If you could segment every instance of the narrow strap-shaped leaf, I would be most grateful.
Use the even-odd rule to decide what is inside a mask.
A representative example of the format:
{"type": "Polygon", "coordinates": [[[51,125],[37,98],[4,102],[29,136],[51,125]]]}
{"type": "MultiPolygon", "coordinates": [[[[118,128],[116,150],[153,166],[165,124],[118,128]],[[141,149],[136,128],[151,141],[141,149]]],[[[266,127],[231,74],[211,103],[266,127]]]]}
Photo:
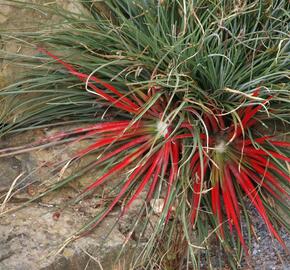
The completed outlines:
{"type": "MultiPolygon", "coordinates": [[[[261,187],[268,191],[271,195],[273,195],[276,199],[281,200],[283,197],[279,191],[279,193],[275,190],[277,190],[277,188],[275,189],[271,186],[270,186],[266,180],[262,178],[257,176],[256,173],[255,173],[248,169],[244,169],[243,171],[247,174],[249,178],[259,185],[261,187]]],[[[285,193],[285,190],[283,190],[282,193],[285,193]]]]}
{"type": "Polygon", "coordinates": [[[285,191],[277,180],[277,178],[272,175],[267,169],[266,167],[261,167],[258,163],[252,162],[252,165],[255,171],[259,173],[260,177],[264,178],[264,180],[270,182],[277,190],[283,194],[287,194],[286,191],[285,191]]]}
{"type": "MultiPolygon", "coordinates": [[[[128,105],[121,102],[121,101],[114,98],[107,94],[102,90],[90,82],[88,82],[89,87],[93,89],[96,93],[106,100],[112,103],[113,103],[113,105],[122,109],[129,112],[135,113],[139,110],[132,107],[128,105]]],[[[79,78],[82,82],[87,82],[87,79],[92,79],[93,81],[95,77],[90,77],[86,74],[81,73],[79,72],[71,65],[62,60],[50,52],[42,48],[37,49],[43,53],[51,57],[61,64],[73,75],[79,78]]],[[[115,87],[111,86],[109,90],[110,90],[115,87]]],[[[97,82],[99,83],[102,81],[98,80],[97,82]]],[[[123,98],[125,96],[121,94],[120,94],[123,98]]]]}
{"type": "MultiPolygon", "coordinates": [[[[195,179],[193,186],[193,197],[192,204],[191,215],[190,220],[192,224],[194,224],[196,220],[198,212],[200,205],[201,198],[202,192],[203,179],[201,179],[202,177],[202,167],[200,163],[198,163],[196,168],[193,172],[192,177],[192,179],[195,179]]],[[[203,175],[205,175],[208,167],[208,159],[209,158],[205,157],[203,159],[203,175]]]]}
{"type": "Polygon", "coordinates": [[[117,172],[121,170],[130,164],[139,156],[147,150],[148,150],[149,146],[150,145],[146,144],[142,146],[138,148],[139,149],[133,152],[133,153],[129,155],[122,161],[116,165],[112,168],[106,173],[99,178],[92,184],[86,188],[83,192],[84,193],[89,191],[97,187],[103,183],[108,177],[117,172]]]}
{"type": "Polygon", "coordinates": [[[90,228],[91,230],[94,228],[103,221],[104,218],[111,212],[115,205],[119,202],[121,198],[126,192],[131,184],[139,174],[140,174],[145,170],[144,166],[140,165],[132,172],[125,184],[122,187],[119,193],[114,199],[110,205],[105,211],[102,215],[90,228]]]}
{"type": "Polygon", "coordinates": [[[242,150],[246,153],[249,154],[258,154],[266,156],[274,156],[272,157],[277,158],[285,161],[290,162],[290,158],[273,151],[269,150],[266,151],[262,149],[256,149],[252,147],[246,147],[242,150]]]}
{"type": "Polygon", "coordinates": [[[283,147],[290,147],[290,142],[282,141],[269,140],[270,143],[276,146],[283,147]]]}
{"type": "Polygon", "coordinates": [[[240,210],[238,205],[238,201],[236,195],[232,181],[232,179],[228,166],[229,165],[225,165],[224,170],[224,181],[222,183],[227,185],[227,190],[229,191],[230,197],[231,200],[234,206],[235,211],[238,219],[239,219],[240,214],[240,210]]]}
{"type": "Polygon", "coordinates": [[[224,238],[225,237],[223,228],[222,224],[223,222],[222,217],[222,213],[220,197],[220,185],[218,181],[212,188],[211,191],[211,202],[212,206],[213,214],[217,216],[218,224],[220,233],[222,238],[224,238]]]}
{"type": "Polygon", "coordinates": [[[263,156],[259,155],[253,155],[249,160],[250,162],[254,162],[255,163],[259,166],[264,167],[268,169],[270,169],[274,171],[284,178],[286,180],[289,182],[290,182],[290,176],[285,173],[280,169],[272,162],[268,160],[268,159],[263,156]]]}
{"type": "Polygon", "coordinates": [[[214,132],[217,132],[218,128],[218,124],[216,119],[214,115],[206,114],[206,115],[209,120],[210,124],[212,128],[213,133],[214,132]]]}
{"type": "Polygon", "coordinates": [[[161,172],[162,166],[162,164],[164,160],[165,151],[164,149],[165,147],[163,146],[160,150],[160,158],[158,162],[156,170],[155,170],[153,179],[148,192],[147,196],[147,200],[150,201],[153,195],[153,193],[155,189],[157,182],[161,172]]]}
{"type": "MultiPolygon", "coordinates": [[[[263,106],[265,104],[273,97],[271,96],[262,102],[262,104],[258,105],[254,108],[250,110],[245,114],[244,115],[241,122],[241,126],[238,127],[236,133],[236,137],[239,137],[241,134],[243,129],[247,129],[248,128],[256,123],[256,120],[254,119],[253,118],[263,106]],[[250,120],[250,124],[249,122],[250,120]]],[[[250,109],[250,106],[249,107],[250,109]]]]}
{"type": "MultiPolygon", "coordinates": [[[[239,140],[241,141],[237,142],[237,144],[242,145],[248,146],[249,145],[253,145],[253,141],[250,139],[242,139],[244,140],[239,140]]],[[[262,136],[264,137],[256,138],[255,137],[254,142],[259,143],[263,143],[267,140],[273,137],[274,136],[262,136]]]]}
{"type": "Polygon", "coordinates": [[[143,190],[145,186],[150,180],[151,176],[152,176],[157,165],[161,157],[160,152],[156,154],[151,158],[151,159],[146,162],[150,163],[148,162],[152,163],[149,169],[145,175],[143,179],[135,192],[129,201],[126,205],[124,211],[125,212],[135,200],[143,190]],[[151,161],[152,160],[154,161],[151,161]]]}
{"type": "Polygon", "coordinates": [[[228,222],[229,228],[231,233],[233,233],[233,225],[232,216],[230,210],[231,201],[230,201],[228,196],[227,193],[228,193],[227,188],[226,186],[222,186],[222,193],[224,205],[224,210],[225,210],[228,221],[227,224],[228,222]]]}
{"type": "Polygon", "coordinates": [[[226,186],[223,190],[223,196],[226,210],[229,220],[229,224],[231,229],[231,219],[233,223],[236,230],[241,243],[246,254],[249,255],[249,253],[248,248],[246,244],[241,230],[241,226],[236,213],[230,197],[230,193],[227,187],[226,186]]]}
{"type": "MultiPolygon", "coordinates": [[[[248,114],[252,109],[253,105],[253,101],[250,101],[250,105],[245,107],[246,108],[242,108],[242,109],[239,113],[240,115],[244,115],[244,116],[248,114]]],[[[252,95],[254,97],[258,97],[260,92],[260,87],[259,87],[256,89],[255,90],[252,95]]]]}
{"type": "MultiPolygon", "coordinates": [[[[170,149],[171,163],[171,167],[167,186],[167,190],[166,195],[164,200],[164,204],[163,208],[167,205],[169,197],[170,196],[173,184],[177,177],[178,169],[179,155],[179,151],[178,142],[174,141],[170,141],[170,146],[169,151],[170,149]]],[[[167,213],[166,221],[167,219],[168,221],[169,216],[167,213]]],[[[170,212],[170,207],[169,210],[170,212]]]]}
{"type": "Polygon", "coordinates": [[[131,141],[128,143],[123,145],[116,150],[112,152],[106,154],[101,160],[104,161],[113,156],[129,148],[137,145],[149,139],[151,137],[148,135],[142,136],[134,139],[134,137],[129,135],[122,135],[124,136],[117,137],[113,136],[108,138],[101,139],[93,144],[90,145],[86,148],[78,152],[75,156],[78,157],[84,156],[84,155],[101,147],[106,145],[110,145],[111,143],[118,142],[131,138],[131,141]]]}
{"type": "Polygon", "coordinates": [[[237,168],[233,165],[229,165],[230,169],[235,176],[244,191],[258,211],[266,224],[269,230],[284,247],[286,248],[286,246],[284,242],[273,226],[270,222],[263,204],[260,198],[260,197],[255,188],[246,174],[242,171],[239,172],[237,168]]]}

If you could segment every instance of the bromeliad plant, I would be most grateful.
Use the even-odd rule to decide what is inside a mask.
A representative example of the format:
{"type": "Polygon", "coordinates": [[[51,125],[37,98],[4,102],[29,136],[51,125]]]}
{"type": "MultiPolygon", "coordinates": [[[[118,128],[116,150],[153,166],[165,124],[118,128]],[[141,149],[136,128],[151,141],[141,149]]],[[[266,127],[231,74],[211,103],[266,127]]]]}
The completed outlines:
{"type": "MultiPolygon", "coordinates": [[[[278,119],[285,125],[289,125],[289,46],[285,29],[289,5],[286,1],[274,1],[270,3],[238,1],[157,1],[107,1],[100,7],[89,1],[84,1],[83,5],[89,9],[89,15],[74,14],[58,10],[48,10],[64,19],[64,24],[56,24],[54,30],[44,31],[29,37],[34,38],[36,55],[31,59],[25,59],[24,64],[30,71],[26,78],[0,92],[3,98],[0,102],[7,105],[2,117],[2,134],[50,125],[56,121],[61,124],[65,123],[94,122],[87,126],[59,133],[28,146],[0,150],[0,156],[61,142],[72,144],[91,138],[94,142],[73,155],[71,163],[93,153],[97,159],[79,172],[52,185],[39,198],[71,182],[90,169],[107,165],[107,170],[80,193],[80,198],[91,195],[118,173],[125,174],[116,185],[117,193],[101,214],[81,231],[80,235],[98,225],[113,209],[119,202],[123,202],[122,215],[142,193],[148,202],[162,198],[163,203],[160,220],[139,258],[145,259],[147,268],[154,267],[147,259],[153,258],[163,265],[167,252],[175,243],[171,236],[176,235],[175,228],[182,228],[182,249],[179,257],[178,268],[185,264],[198,267],[196,259],[197,249],[206,247],[210,232],[204,230],[206,224],[213,230],[229,255],[236,259],[230,262],[235,268],[241,245],[245,253],[249,254],[248,245],[245,241],[243,223],[250,224],[250,217],[246,206],[253,205],[262,217],[270,232],[281,244],[286,246],[277,231],[278,223],[289,231],[289,223],[279,214],[278,209],[289,215],[289,171],[288,167],[290,142],[278,138],[282,134],[263,135],[258,127],[278,119]],[[160,240],[160,236],[166,240],[164,254],[156,253],[153,244],[160,240]]],[[[48,9],[42,5],[37,9],[48,9]]]]}
{"type": "Polygon", "coordinates": [[[257,114],[271,98],[271,96],[259,105],[251,105],[236,111],[236,116],[232,115],[233,119],[229,119],[220,113],[217,113],[215,117],[211,115],[205,114],[205,119],[206,125],[211,135],[209,141],[209,152],[203,151],[202,159],[199,153],[195,153],[191,161],[191,165],[194,182],[193,187],[194,192],[193,201],[193,210],[191,214],[191,222],[194,222],[198,213],[204,184],[210,187],[211,207],[211,211],[216,218],[215,222],[219,229],[220,237],[225,238],[223,227],[223,214],[226,214],[230,232],[235,228],[241,243],[246,252],[249,252],[243,236],[241,225],[241,201],[247,197],[249,201],[256,209],[263,219],[269,230],[286,249],[286,246],[274,227],[267,212],[271,210],[272,206],[269,198],[273,197],[284,209],[287,209],[287,203],[289,199],[289,194],[287,190],[290,181],[289,172],[283,169],[281,163],[290,161],[289,155],[281,154],[281,148],[289,147],[290,143],[285,141],[278,141],[272,136],[252,135],[251,127],[256,124],[258,120],[257,114]],[[200,159],[203,160],[203,167],[200,163],[200,159]],[[241,199],[240,194],[244,194],[241,199]],[[236,123],[237,120],[241,122],[236,123]]]}

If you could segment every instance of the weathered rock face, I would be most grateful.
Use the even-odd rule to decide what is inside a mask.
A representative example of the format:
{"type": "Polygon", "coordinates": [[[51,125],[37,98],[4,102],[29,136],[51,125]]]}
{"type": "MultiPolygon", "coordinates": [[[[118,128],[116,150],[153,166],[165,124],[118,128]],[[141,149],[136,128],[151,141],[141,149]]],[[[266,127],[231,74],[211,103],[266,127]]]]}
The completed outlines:
{"type": "MultiPolygon", "coordinates": [[[[6,60],[7,53],[14,54],[32,55],[36,53],[32,46],[26,46],[25,43],[13,38],[13,33],[20,33],[24,31],[33,32],[39,31],[44,23],[48,22],[48,24],[52,21],[56,22],[60,19],[55,15],[43,12],[35,6],[36,7],[31,7],[31,3],[35,4],[52,5],[52,1],[48,0],[24,0],[21,2],[27,2],[27,8],[17,7],[13,1],[7,0],[0,0],[0,88],[13,81],[21,74],[22,67],[14,65],[13,61],[6,60]]],[[[78,1],[72,0],[58,0],[53,3],[75,14],[87,14],[87,11],[82,7],[78,1]]]]}
{"type": "Polygon", "coordinates": [[[81,223],[87,218],[81,213],[69,209],[59,212],[61,214],[57,218],[52,208],[42,205],[42,206],[34,204],[0,219],[0,269],[10,270],[35,270],[43,269],[48,270],[57,270],[70,269],[75,270],[92,269],[114,269],[115,261],[121,249],[125,237],[116,228],[106,237],[115,221],[114,217],[108,219],[91,234],[73,242],[58,255],[54,255],[68,237],[80,228],[81,223]]]}
{"type": "MultiPolygon", "coordinates": [[[[130,260],[132,248],[135,242],[130,240],[121,258],[116,262],[123,245],[126,235],[118,225],[114,227],[118,213],[113,213],[91,233],[72,242],[57,255],[53,255],[61,248],[67,239],[93,218],[95,214],[102,210],[102,197],[97,195],[93,198],[85,199],[75,204],[59,209],[63,204],[76,196],[83,185],[97,176],[93,173],[88,173],[78,182],[40,199],[24,208],[15,212],[5,213],[5,211],[17,207],[31,199],[37,193],[40,182],[45,186],[55,180],[54,174],[51,167],[45,164],[56,162],[58,157],[61,159],[69,157],[73,151],[77,150],[76,146],[69,147],[62,145],[27,153],[21,154],[12,157],[0,158],[0,196],[3,203],[8,190],[18,175],[24,174],[15,184],[22,191],[13,196],[4,206],[0,204],[0,269],[38,270],[89,269],[120,269],[118,265],[126,265],[130,260]]],[[[19,145],[26,143],[32,138],[36,139],[45,134],[35,131],[32,131],[10,137],[0,143],[1,146],[17,143],[19,145]]],[[[77,165],[70,170],[77,169],[77,165]]],[[[83,147],[82,143],[77,147],[83,147]]]]}
{"type": "Polygon", "coordinates": [[[2,159],[0,163],[0,180],[1,178],[0,185],[0,192],[4,192],[8,190],[7,189],[11,184],[11,180],[16,178],[21,172],[21,161],[20,161],[14,157],[11,157],[7,158],[2,158],[2,159]]]}
{"type": "Polygon", "coordinates": [[[6,0],[1,0],[0,3],[0,88],[11,82],[15,80],[19,74],[20,67],[16,68],[11,61],[5,59],[8,53],[17,54],[25,53],[30,54],[33,52],[24,46],[16,40],[11,37],[14,32],[20,32],[26,30],[26,31],[33,30],[37,30],[39,26],[39,22],[42,22],[49,19],[47,15],[39,12],[35,10],[29,9],[18,8],[14,5],[12,1],[6,0]]]}
{"type": "Polygon", "coordinates": [[[11,7],[6,5],[4,6],[5,5],[1,5],[1,10],[0,19],[0,23],[5,23],[8,19],[8,15],[11,11],[11,7]]]}

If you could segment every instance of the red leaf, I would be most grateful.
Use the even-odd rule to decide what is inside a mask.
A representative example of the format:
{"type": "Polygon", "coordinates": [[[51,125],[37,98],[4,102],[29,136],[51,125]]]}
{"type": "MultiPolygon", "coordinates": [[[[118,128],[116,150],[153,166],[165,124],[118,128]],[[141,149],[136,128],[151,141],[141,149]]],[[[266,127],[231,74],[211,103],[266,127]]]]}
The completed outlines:
{"type": "Polygon", "coordinates": [[[145,144],[131,154],[127,156],[124,160],[116,165],[98,179],[92,184],[83,191],[83,193],[84,193],[97,187],[103,183],[108,177],[117,172],[121,170],[133,162],[136,158],[142,154],[147,150],[148,150],[149,146],[148,144],[145,144]]]}
{"type": "Polygon", "coordinates": [[[290,142],[282,141],[277,141],[269,140],[270,143],[276,146],[283,147],[290,147],[290,142]]]}
{"type": "MultiPolygon", "coordinates": [[[[223,186],[223,198],[224,196],[225,207],[229,220],[232,220],[236,230],[239,238],[244,249],[247,255],[248,253],[248,249],[243,237],[241,230],[241,226],[240,225],[238,216],[233,206],[233,202],[231,199],[231,192],[229,191],[227,186],[223,186]]],[[[229,223],[230,227],[231,230],[231,223],[229,223]]],[[[230,168],[235,166],[233,165],[230,168]]]]}
{"type": "MultiPolygon", "coordinates": [[[[107,88],[108,90],[113,91],[116,95],[118,92],[118,96],[121,97],[128,102],[129,99],[128,99],[114,88],[113,86],[106,83],[100,80],[93,76],[90,77],[86,74],[81,73],[76,70],[73,66],[67,63],[48,51],[42,48],[38,48],[39,51],[51,57],[61,64],[73,75],[74,75],[80,79],[81,81],[86,82],[88,78],[96,82],[101,84],[107,88]]],[[[102,90],[100,89],[90,82],[88,82],[88,84],[95,92],[106,100],[111,102],[115,106],[129,112],[135,113],[137,112],[139,107],[130,101],[133,105],[128,105],[125,103],[121,103],[120,99],[116,99],[107,94],[102,90]]]]}
{"type": "Polygon", "coordinates": [[[253,155],[249,161],[254,163],[261,167],[269,170],[270,169],[276,172],[286,180],[289,182],[290,182],[290,176],[288,175],[287,175],[270,161],[268,161],[265,157],[258,155],[253,155]]]}
{"type": "Polygon", "coordinates": [[[212,187],[211,194],[212,206],[213,214],[216,215],[217,215],[218,220],[219,230],[221,234],[222,239],[223,238],[225,237],[223,228],[222,223],[222,216],[220,198],[220,190],[219,183],[216,183],[214,187],[212,187]]]}
{"type": "MultiPolygon", "coordinates": [[[[281,195],[276,192],[265,180],[259,177],[254,173],[248,169],[244,169],[243,171],[248,175],[250,179],[251,179],[259,185],[259,186],[264,188],[265,189],[275,197],[276,199],[281,200],[281,195]]],[[[284,193],[285,193],[284,189],[283,192],[284,193]]]]}
{"type": "Polygon", "coordinates": [[[196,152],[193,156],[190,163],[190,169],[194,169],[194,167],[195,167],[198,160],[199,160],[200,156],[199,152],[196,152]]]}
{"type": "MultiPolygon", "coordinates": [[[[257,114],[257,113],[263,106],[265,104],[273,97],[271,96],[270,96],[259,105],[255,107],[256,108],[249,110],[251,109],[245,110],[245,112],[246,112],[243,117],[241,124],[241,126],[237,128],[236,135],[236,137],[238,137],[240,136],[242,132],[242,127],[243,129],[247,129],[251,126],[256,123],[256,120],[252,118],[257,114]]],[[[250,108],[250,106],[248,107],[250,108]]]]}
{"type": "Polygon", "coordinates": [[[228,219],[229,229],[230,227],[230,232],[233,233],[233,228],[232,219],[231,215],[230,208],[231,203],[228,196],[227,195],[227,191],[226,187],[222,187],[222,192],[224,203],[224,209],[226,213],[228,219]]]}
{"type": "MultiPolygon", "coordinates": [[[[208,118],[210,123],[211,128],[212,126],[212,131],[215,132],[218,130],[218,127],[216,119],[214,115],[206,114],[206,118],[208,118]]],[[[209,127],[208,123],[206,126],[209,127]]]]}
{"type": "Polygon", "coordinates": [[[121,190],[117,196],[115,197],[113,201],[110,205],[98,220],[98,221],[94,223],[91,227],[91,229],[95,228],[112,210],[114,206],[118,203],[120,199],[125,193],[128,189],[131,184],[135,179],[138,175],[138,174],[142,174],[146,168],[146,167],[143,166],[141,165],[135,169],[129,177],[125,184],[123,186],[121,190]]]}
{"type": "MultiPolygon", "coordinates": [[[[125,213],[127,208],[128,209],[130,206],[142,191],[147,183],[148,183],[150,179],[153,174],[156,167],[160,160],[162,151],[161,153],[161,151],[158,153],[154,155],[153,161],[149,169],[145,175],[142,181],[132,197],[126,205],[124,211],[125,213]]],[[[150,163],[151,161],[147,160],[146,163],[150,163]]]]}
{"type": "Polygon", "coordinates": [[[282,239],[274,228],[270,221],[269,220],[266,211],[258,193],[246,174],[242,171],[239,172],[233,165],[230,165],[230,168],[233,173],[241,186],[246,194],[249,198],[260,214],[267,226],[269,230],[284,247],[286,248],[284,241],[282,239]]]}
{"type": "MultiPolygon", "coordinates": [[[[263,143],[267,140],[273,137],[271,136],[265,136],[260,138],[254,139],[254,142],[259,143],[263,143]]],[[[238,144],[242,144],[246,146],[249,145],[253,145],[253,141],[250,139],[242,139],[244,140],[240,140],[238,143],[238,144]]]]}
{"type": "Polygon", "coordinates": [[[132,140],[128,143],[121,146],[115,150],[104,156],[98,160],[97,161],[95,164],[98,164],[116,155],[121,152],[137,145],[143,142],[147,142],[152,137],[148,135],[146,135],[132,140]]]}
{"type": "Polygon", "coordinates": [[[172,161],[171,166],[168,183],[167,192],[166,196],[164,200],[164,207],[165,207],[168,201],[169,197],[170,196],[173,183],[177,176],[178,170],[179,154],[179,150],[178,143],[174,141],[168,141],[169,144],[170,142],[169,151],[170,149],[171,163],[172,161]]]}
{"type": "MultiPolygon", "coordinates": [[[[249,106],[248,106],[244,109],[242,111],[240,114],[241,116],[243,112],[243,115],[247,115],[251,110],[251,107],[253,107],[253,101],[251,101],[249,106]]],[[[260,87],[256,87],[258,88],[253,92],[252,96],[254,97],[258,97],[260,92],[260,87]]]]}
{"type": "Polygon", "coordinates": [[[258,154],[266,156],[274,156],[272,157],[277,158],[285,161],[290,162],[290,158],[273,151],[269,150],[266,151],[262,149],[256,149],[252,147],[244,147],[243,151],[248,154],[258,154]]]}
{"type": "MultiPolygon", "coordinates": [[[[192,178],[195,179],[193,186],[193,197],[192,206],[191,217],[190,219],[192,224],[194,224],[195,223],[198,212],[199,207],[202,193],[202,186],[204,179],[202,179],[202,175],[201,173],[202,167],[200,163],[199,163],[196,168],[193,172],[192,174],[192,178]],[[196,176],[195,174],[196,172],[196,176]]],[[[205,175],[208,167],[208,161],[207,157],[204,157],[203,162],[203,175],[205,175]]]]}
{"type": "MultiPolygon", "coordinates": [[[[160,151],[161,155],[159,161],[157,165],[157,168],[154,174],[153,180],[150,186],[147,196],[147,200],[150,201],[152,197],[153,193],[155,189],[156,183],[157,185],[158,178],[160,174],[162,168],[162,164],[164,160],[165,151],[163,146],[162,149],[160,151]]],[[[166,169],[167,168],[163,169],[166,170],[166,169]]]]}
{"type": "Polygon", "coordinates": [[[227,165],[225,165],[224,170],[224,178],[222,183],[227,185],[227,189],[229,192],[231,200],[234,206],[235,211],[237,215],[238,218],[240,214],[239,206],[238,205],[238,201],[235,192],[234,187],[232,181],[231,175],[229,169],[227,165]]]}

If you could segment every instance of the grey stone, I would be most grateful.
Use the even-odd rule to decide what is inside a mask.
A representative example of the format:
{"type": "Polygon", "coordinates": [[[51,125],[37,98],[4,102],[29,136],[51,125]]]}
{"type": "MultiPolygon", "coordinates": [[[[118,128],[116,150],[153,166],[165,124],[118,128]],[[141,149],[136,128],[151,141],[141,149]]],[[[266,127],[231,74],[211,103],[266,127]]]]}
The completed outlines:
{"type": "MultiPolygon", "coordinates": [[[[69,269],[82,270],[86,267],[87,270],[104,269],[114,269],[115,261],[123,245],[125,238],[116,227],[111,231],[115,223],[115,217],[107,218],[94,232],[72,242],[67,246],[58,254],[54,256],[53,253],[57,252],[69,235],[77,231],[89,219],[71,209],[67,209],[61,212],[58,220],[53,219],[53,210],[33,204],[12,214],[8,214],[1,217],[0,222],[0,270],[4,269],[57,270],[69,269]]],[[[121,256],[121,260],[129,261],[130,249],[128,244],[125,258],[121,256]]],[[[15,206],[10,203],[9,207],[15,206]]]]}
{"type": "Polygon", "coordinates": [[[14,157],[9,157],[7,158],[2,158],[0,164],[0,193],[8,190],[12,183],[15,178],[20,174],[22,170],[22,166],[21,161],[20,161],[14,157]]]}

